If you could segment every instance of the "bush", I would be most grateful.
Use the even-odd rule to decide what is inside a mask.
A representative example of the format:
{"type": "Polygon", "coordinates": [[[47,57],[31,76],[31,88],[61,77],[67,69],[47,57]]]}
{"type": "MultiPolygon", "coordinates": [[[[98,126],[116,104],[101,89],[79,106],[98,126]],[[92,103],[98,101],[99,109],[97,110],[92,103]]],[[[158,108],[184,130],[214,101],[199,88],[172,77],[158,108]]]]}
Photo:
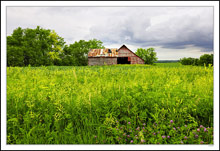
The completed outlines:
{"type": "Polygon", "coordinates": [[[180,58],[180,63],[183,65],[193,65],[195,60],[195,58],[190,58],[192,57],[187,58],[185,57],[181,59],[180,58]]]}
{"type": "Polygon", "coordinates": [[[199,59],[200,65],[204,66],[202,65],[204,65],[208,66],[209,64],[213,65],[213,54],[205,54],[201,56],[200,57],[200,61],[199,59]]]}
{"type": "Polygon", "coordinates": [[[200,66],[198,65],[205,66],[203,65],[208,66],[209,66],[209,64],[213,65],[213,54],[205,54],[201,56],[200,56],[199,60],[198,58],[194,58],[188,57],[189,58],[183,57],[185,58],[180,59],[180,63],[183,65],[191,65],[200,66]]]}

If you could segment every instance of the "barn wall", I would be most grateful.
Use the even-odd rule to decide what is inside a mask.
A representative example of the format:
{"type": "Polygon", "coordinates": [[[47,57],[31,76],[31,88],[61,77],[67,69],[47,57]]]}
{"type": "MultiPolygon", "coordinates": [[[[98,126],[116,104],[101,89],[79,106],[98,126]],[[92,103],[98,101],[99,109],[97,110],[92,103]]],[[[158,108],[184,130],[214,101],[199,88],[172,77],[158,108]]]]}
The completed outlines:
{"type": "Polygon", "coordinates": [[[118,57],[130,57],[131,61],[131,64],[144,64],[144,61],[138,57],[125,47],[123,47],[119,50],[118,57]]]}
{"type": "Polygon", "coordinates": [[[117,64],[117,58],[116,57],[112,58],[114,57],[92,57],[94,58],[90,57],[88,59],[88,65],[92,66],[93,65],[106,65],[104,64],[108,65],[117,64]]]}

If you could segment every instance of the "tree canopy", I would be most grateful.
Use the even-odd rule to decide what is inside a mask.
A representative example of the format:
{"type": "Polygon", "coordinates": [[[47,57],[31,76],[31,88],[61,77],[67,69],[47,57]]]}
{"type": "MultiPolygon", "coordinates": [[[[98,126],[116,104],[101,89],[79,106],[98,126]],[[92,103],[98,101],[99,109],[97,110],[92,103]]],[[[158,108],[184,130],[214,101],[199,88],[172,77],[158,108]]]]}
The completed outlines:
{"type": "Polygon", "coordinates": [[[59,36],[53,31],[46,29],[40,28],[38,25],[36,29],[28,29],[30,28],[24,29],[20,28],[20,27],[14,30],[12,35],[11,36],[7,36],[7,65],[10,66],[25,66],[29,65],[33,66],[48,65],[53,65],[54,61],[54,60],[59,59],[58,54],[62,53],[62,49],[65,43],[63,38],[59,36]]]}
{"type": "MultiPolygon", "coordinates": [[[[70,65],[81,66],[81,65],[83,66],[88,65],[88,53],[90,49],[99,48],[99,49],[104,48],[101,41],[99,40],[93,39],[88,41],[82,40],[79,41],[69,45],[65,45],[64,49],[63,50],[62,58],[62,62],[61,64],[66,66],[70,65]]],[[[60,65],[59,63],[58,65],[60,65]]]]}
{"type": "Polygon", "coordinates": [[[142,58],[145,62],[145,64],[152,64],[157,61],[156,53],[154,48],[148,48],[147,50],[142,48],[138,48],[136,52],[136,56],[137,55],[142,58]]]}
{"type": "Polygon", "coordinates": [[[208,66],[209,64],[213,65],[213,54],[203,54],[205,55],[201,55],[200,58],[193,58],[189,57],[187,58],[185,57],[180,59],[180,63],[183,65],[193,65],[200,66],[198,65],[203,66],[205,66],[203,65],[208,66]]]}
{"type": "Polygon", "coordinates": [[[96,48],[104,48],[103,43],[99,40],[93,39],[88,41],[82,40],[72,43],[74,44],[65,45],[64,39],[57,34],[54,30],[44,29],[38,26],[37,25],[36,29],[31,29],[29,28],[23,29],[19,27],[13,31],[12,35],[7,36],[7,66],[26,66],[30,65],[33,66],[37,66],[46,65],[44,66],[53,65],[63,65],[67,66],[72,65],[80,66],[83,65],[87,65],[88,61],[87,56],[89,49],[96,48]]]}

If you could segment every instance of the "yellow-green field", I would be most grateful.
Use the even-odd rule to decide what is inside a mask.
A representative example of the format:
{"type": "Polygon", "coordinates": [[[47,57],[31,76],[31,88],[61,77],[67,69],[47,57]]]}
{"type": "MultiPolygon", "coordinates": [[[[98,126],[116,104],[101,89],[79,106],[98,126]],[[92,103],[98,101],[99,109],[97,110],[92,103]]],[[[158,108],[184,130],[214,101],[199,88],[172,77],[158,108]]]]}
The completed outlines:
{"type": "Polygon", "coordinates": [[[145,65],[129,65],[70,67],[7,67],[7,143],[10,144],[141,144],[204,144],[213,144],[213,67],[183,66],[178,63],[159,63],[153,66],[145,65]]]}

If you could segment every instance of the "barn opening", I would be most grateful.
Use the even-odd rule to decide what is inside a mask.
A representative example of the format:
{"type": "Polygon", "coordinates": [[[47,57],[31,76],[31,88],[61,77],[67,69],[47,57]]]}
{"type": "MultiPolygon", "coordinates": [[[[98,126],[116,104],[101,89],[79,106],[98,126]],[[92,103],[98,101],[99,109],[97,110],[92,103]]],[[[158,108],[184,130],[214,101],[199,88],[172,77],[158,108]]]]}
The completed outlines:
{"type": "Polygon", "coordinates": [[[118,57],[117,60],[117,64],[131,64],[130,57],[118,57]]]}

